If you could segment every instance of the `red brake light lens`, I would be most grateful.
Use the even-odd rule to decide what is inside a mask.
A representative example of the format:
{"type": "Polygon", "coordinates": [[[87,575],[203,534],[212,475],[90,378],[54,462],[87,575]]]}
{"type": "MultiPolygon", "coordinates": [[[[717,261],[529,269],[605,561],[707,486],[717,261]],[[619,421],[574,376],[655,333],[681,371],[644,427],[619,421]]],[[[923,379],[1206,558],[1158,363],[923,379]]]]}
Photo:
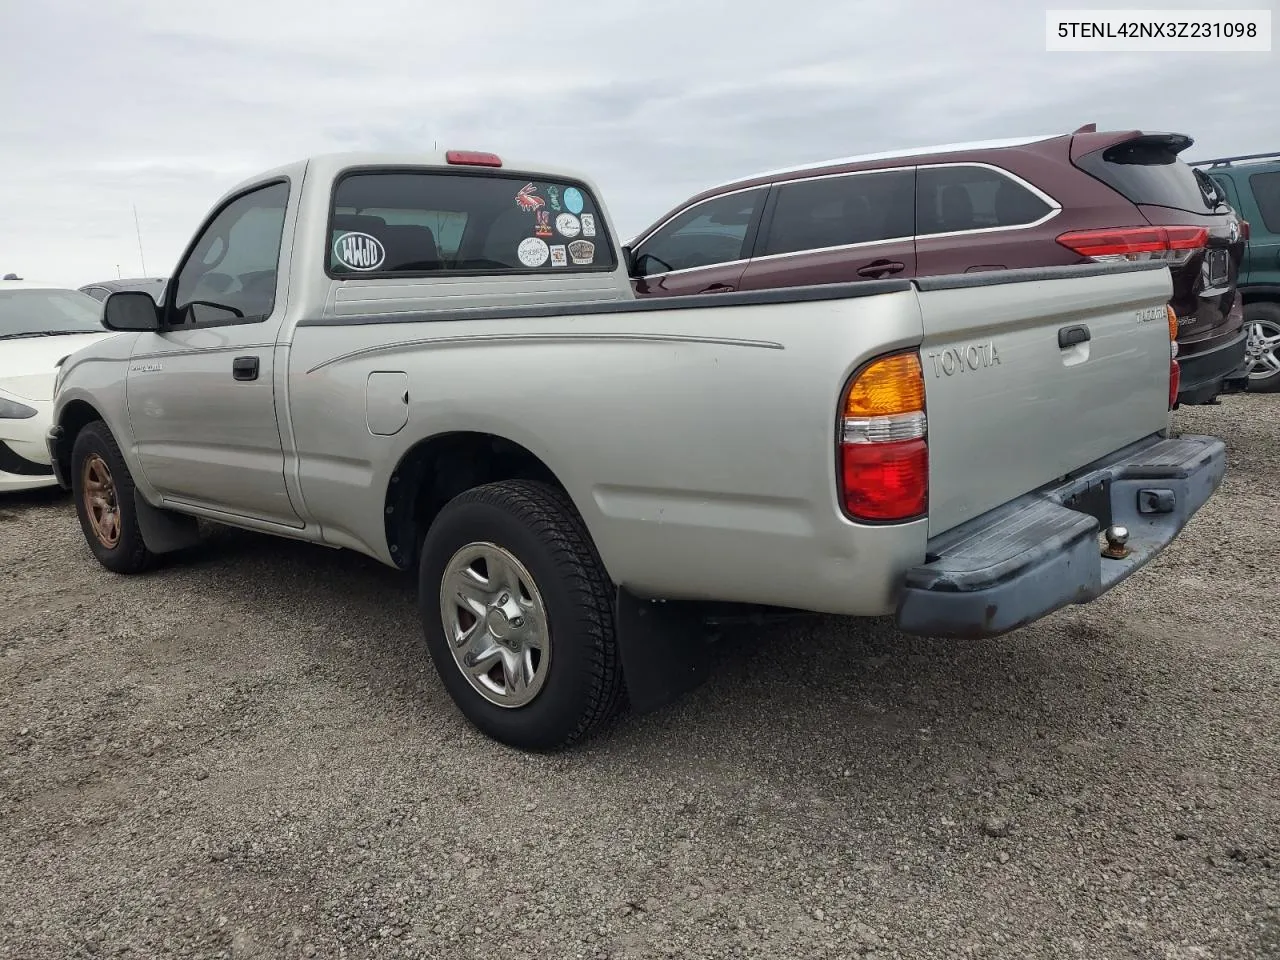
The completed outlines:
{"type": "Polygon", "coordinates": [[[1168,404],[1169,409],[1172,410],[1177,405],[1178,395],[1180,387],[1180,367],[1177,359],[1171,358],[1170,363],[1169,391],[1168,404]]]}
{"type": "Polygon", "coordinates": [[[847,443],[842,445],[841,461],[845,508],[854,518],[878,521],[897,521],[923,515],[927,508],[928,455],[926,442],[922,437],[907,440],[872,443],[847,443]]]}
{"type": "Polygon", "coordinates": [[[496,154],[476,151],[449,150],[446,154],[446,162],[455,165],[467,165],[493,167],[502,167],[502,161],[496,154]]]}
{"type": "Polygon", "coordinates": [[[1239,221],[1240,239],[1247,243],[1250,238],[1250,226],[1248,221],[1242,219],[1239,221]]]}
{"type": "Polygon", "coordinates": [[[1080,255],[1100,262],[1113,261],[1163,260],[1175,263],[1184,262],[1191,254],[1207,245],[1209,233],[1207,228],[1187,226],[1152,227],[1148,226],[1067,232],[1057,237],[1057,242],[1080,255]]]}

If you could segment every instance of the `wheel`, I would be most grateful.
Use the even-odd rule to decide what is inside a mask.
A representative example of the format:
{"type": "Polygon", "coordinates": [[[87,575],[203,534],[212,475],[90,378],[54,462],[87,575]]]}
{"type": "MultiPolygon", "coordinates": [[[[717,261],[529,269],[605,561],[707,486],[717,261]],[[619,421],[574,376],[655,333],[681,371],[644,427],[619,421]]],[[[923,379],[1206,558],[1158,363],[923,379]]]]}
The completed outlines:
{"type": "Polygon", "coordinates": [[[457,496],[442,509],[425,536],[420,565],[419,602],[428,648],[444,686],[465,716],[486,735],[510,746],[531,750],[554,750],[572,745],[615,717],[622,703],[624,685],[615,640],[614,604],[609,581],[584,524],[568,497],[552,486],[530,481],[504,481],[474,488],[457,496]]]}
{"type": "Polygon", "coordinates": [[[142,572],[153,564],[156,556],[147,549],[137,522],[133,479],[111,432],[102,421],[95,421],[82,429],[74,442],[71,459],[72,492],[81,527],[90,549],[103,566],[116,573],[131,574],[142,572]]]}
{"type": "Polygon", "coordinates": [[[1248,332],[1248,341],[1246,361],[1249,373],[1248,390],[1252,392],[1280,392],[1280,304],[1268,302],[1246,304],[1245,311],[1245,325],[1248,332]]]}

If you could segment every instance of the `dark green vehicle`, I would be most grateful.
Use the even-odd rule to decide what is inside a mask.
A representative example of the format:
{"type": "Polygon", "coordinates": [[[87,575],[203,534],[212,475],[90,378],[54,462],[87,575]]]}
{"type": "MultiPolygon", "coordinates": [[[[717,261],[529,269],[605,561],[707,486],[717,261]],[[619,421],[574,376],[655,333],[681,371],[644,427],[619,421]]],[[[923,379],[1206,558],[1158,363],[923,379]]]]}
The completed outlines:
{"type": "Polygon", "coordinates": [[[1280,152],[1206,160],[1192,165],[1204,170],[1225,192],[1227,201],[1247,224],[1245,235],[1247,244],[1239,275],[1239,289],[1243,298],[1248,340],[1246,362],[1249,372],[1249,391],[1280,392],[1280,152]]]}

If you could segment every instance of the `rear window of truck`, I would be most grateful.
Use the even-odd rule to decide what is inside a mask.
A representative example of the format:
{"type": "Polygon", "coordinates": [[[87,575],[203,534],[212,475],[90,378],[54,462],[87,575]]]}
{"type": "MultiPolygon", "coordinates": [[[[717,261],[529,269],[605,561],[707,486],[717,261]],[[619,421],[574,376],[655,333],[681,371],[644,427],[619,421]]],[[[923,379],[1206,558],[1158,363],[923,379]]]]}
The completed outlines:
{"type": "Polygon", "coordinates": [[[486,171],[483,175],[420,171],[375,171],[346,173],[336,184],[333,195],[327,257],[328,274],[334,278],[428,276],[438,274],[546,274],[614,270],[618,264],[595,200],[584,185],[572,182],[507,176],[486,171]]]}
{"type": "Polygon", "coordinates": [[[1192,168],[1180,160],[1172,147],[1156,142],[1138,140],[1120,144],[1082,156],[1077,162],[1079,167],[1109,186],[1134,204],[1162,206],[1199,214],[1212,213],[1216,207],[1216,199],[1210,195],[1192,168]]]}

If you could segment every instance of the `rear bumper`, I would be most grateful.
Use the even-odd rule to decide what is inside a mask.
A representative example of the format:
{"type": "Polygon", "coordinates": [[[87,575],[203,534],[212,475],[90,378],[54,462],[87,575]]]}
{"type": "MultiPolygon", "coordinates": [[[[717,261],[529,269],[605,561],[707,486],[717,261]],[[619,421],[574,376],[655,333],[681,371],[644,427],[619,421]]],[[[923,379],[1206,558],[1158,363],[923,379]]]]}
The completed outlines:
{"type": "Polygon", "coordinates": [[[1169,544],[1220,485],[1226,470],[1225,444],[1214,437],[1187,436],[1173,439],[1150,438],[1092,465],[1060,485],[1032,493],[929,541],[929,561],[908,571],[897,609],[897,623],[904,632],[928,636],[965,637],[996,636],[1024,626],[1062,607],[1091,601],[1146,564],[1169,544]],[[1099,539],[1101,530],[1112,523],[1129,528],[1128,555],[1122,559],[1103,558],[1099,539]]]}
{"type": "MultiPolygon", "coordinates": [[[[1180,384],[1178,398],[1180,404],[1195,405],[1209,402],[1224,391],[1224,381],[1239,381],[1244,365],[1248,331],[1242,329],[1235,337],[1221,344],[1196,353],[1178,357],[1180,372],[1180,384]]],[[[1238,384],[1228,384],[1227,389],[1239,389],[1238,384]]]]}

